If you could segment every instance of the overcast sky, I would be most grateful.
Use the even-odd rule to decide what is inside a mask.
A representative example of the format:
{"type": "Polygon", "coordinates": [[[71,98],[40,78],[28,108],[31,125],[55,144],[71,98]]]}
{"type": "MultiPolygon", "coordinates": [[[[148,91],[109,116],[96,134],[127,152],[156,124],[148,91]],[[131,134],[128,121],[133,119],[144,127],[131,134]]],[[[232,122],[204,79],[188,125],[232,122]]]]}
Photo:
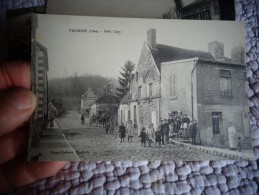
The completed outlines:
{"type": "Polygon", "coordinates": [[[230,57],[230,50],[241,43],[244,47],[244,27],[242,23],[229,22],[223,21],[206,21],[174,20],[145,19],[107,18],[96,17],[70,16],[38,15],[37,41],[44,45],[48,50],[49,69],[48,78],[68,76],[76,73],[79,75],[86,73],[97,74],[104,76],[117,78],[124,63],[128,60],[133,61],[137,66],[143,44],[146,40],[146,33],[148,28],[155,28],[157,32],[156,37],[158,43],[184,48],[198,50],[207,51],[209,42],[217,40],[224,43],[225,49],[225,56],[230,57]],[[86,29],[88,32],[68,32],[72,29],[86,29]],[[120,31],[120,34],[114,33],[104,33],[103,30],[120,31]],[[89,30],[98,30],[99,33],[90,34],[89,30]]]}

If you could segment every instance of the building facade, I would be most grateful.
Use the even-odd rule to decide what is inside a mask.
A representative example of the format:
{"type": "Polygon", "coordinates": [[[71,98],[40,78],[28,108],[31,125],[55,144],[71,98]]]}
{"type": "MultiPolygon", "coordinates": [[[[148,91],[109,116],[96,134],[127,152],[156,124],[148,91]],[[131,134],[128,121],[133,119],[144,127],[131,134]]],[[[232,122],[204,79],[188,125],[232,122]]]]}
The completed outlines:
{"type": "Polygon", "coordinates": [[[112,119],[115,125],[116,124],[117,118],[117,111],[119,106],[118,99],[117,97],[109,94],[106,94],[102,96],[93,103],[92,104],[90,107],[90,117],[92,117],[94,115],[105,114],[109,115],[111,121],[112,119]]]}
{"type": "Polygon", "coordinates": [[[37,42],[36,41],[33,45],[34,49],[34,54],[35,56],[31,66],[32,72],[31,70],[32,76],[32,89],[35,93],[35,94],[38,98],[37,106],[33,115],[34,120],[31,120],[31,124],[33,127],[34,132],[31,133],[34,137],[33,141],[37,141],[43,131],[47,129],[48,113],[48,82],[47,71],[49,70],[48,63],[48,59],[47,48],[45,47],[41,44],[37,42]]]}
{"type": "Polygon", "coordinates": [[[181,19],[187,19],[208,20],[235,20],[235,9],[234,0],[196,0],[191,3],[185,6],[179,10],[179,14],[181,19]]]}
{"type": "Polygon", "coordinates": [[[91,105],[97,100],[97,96],[94,91],[90,88],[86,91],[86,93],[82,95],[81,100],[81,106],[80,111],[81,109],[81,114],[88,116],[90,113],[91,105]]]}
{"type": "Polygon", "coordinates": [[[228,143],[227,131],[229,123],[233,124],[242,140],[244,146],[251,147],[247,94],[246,91],[246,69],[244,57],[237,57],[244,55],[244,51],[241,46],[234,48],[231,53],[231,59],[224,56],[224,44],[218,41],[214,41],[208,44],[208,52],[189,50],[156,43],[156,33],[155,28],[147,31],[147,42],[144,43],[134,78],[132,81],[129,93],[121,100],[118,112],[118,123],[125,122],[132,120],[136,126],[142,121],[145,127],[152,122],[156,128],[160,119],[167,119],[172,114],[180,111],[191,119],[198,121],[200,129],[200,136],[202,144],[220,147],[227,147],[228,143]]]}

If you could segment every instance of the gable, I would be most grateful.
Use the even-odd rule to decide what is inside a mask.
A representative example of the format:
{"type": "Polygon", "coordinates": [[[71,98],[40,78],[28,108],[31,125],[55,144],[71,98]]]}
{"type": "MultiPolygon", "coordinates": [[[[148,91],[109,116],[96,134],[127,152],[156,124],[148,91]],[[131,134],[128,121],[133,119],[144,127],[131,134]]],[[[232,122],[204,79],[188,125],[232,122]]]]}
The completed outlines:
{"type": "MultiPolygon", "coordinates": [[[[138,64],[136,69],[136,73],[138,73],[138,77],[140,78],[142,77],[143,79],[143,81],[144,83],[148,72],[151,71],[155,72],[159,75],[160,75],[160,71],[158,70],[157,65],[153,57],[151,50],[146,42],[144,42],[140,56],[138,64]]],[[[135,81],[137,79],[136,77],[135,81]]]]}

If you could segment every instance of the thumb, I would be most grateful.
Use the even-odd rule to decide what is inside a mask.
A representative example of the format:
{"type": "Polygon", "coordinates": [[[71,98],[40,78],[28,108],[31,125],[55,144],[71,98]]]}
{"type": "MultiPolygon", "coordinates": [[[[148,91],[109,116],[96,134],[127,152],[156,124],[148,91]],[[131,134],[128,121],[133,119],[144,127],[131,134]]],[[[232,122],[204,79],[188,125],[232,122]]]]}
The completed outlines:
{"type": "Polygon", "coordinates": [[[10,132],[14,130],[21,125],[27,120],[28,120],[31,115],[33,112],[36,106],[36,96],[30,91],[26,89],[22,88],[16,88],[14,89],[6,90],[1,92],[0,95],[0,136],[10,132]]]}

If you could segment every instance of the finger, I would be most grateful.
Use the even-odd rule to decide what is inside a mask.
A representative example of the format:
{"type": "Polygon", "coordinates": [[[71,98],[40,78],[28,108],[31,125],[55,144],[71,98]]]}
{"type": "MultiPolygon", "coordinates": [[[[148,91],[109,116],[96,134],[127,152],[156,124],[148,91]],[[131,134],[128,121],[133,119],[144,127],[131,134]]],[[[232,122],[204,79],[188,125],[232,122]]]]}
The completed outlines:
{"type": "Polygon", "coordinates": [[[1,92],[0,97],[0,136],[12,131],[28,120],[31,115],[33,112],[36,106],[36,96],[30,91],[26,89],[18,88],[14,89],[8,90],[1,92]]]}
{"type": "Polygon", "coordinates": [[[0,90],[2,90],[15,87],[20,87],[30,89],[31,85],[30,65],[29,63],[23,62],[8,62],[10,63],[1,64],[0,67],[0,90]]]}
{"type": "Polygon", "coordinates": [[[12,189],[12,188],[22,186],[33,182],[39,179],[42,179],[53,175],[57,173],[57,171],[61,169],[66,163],[65,161],[59,162],[27,162],[23,159],[19,159],[19,160],[14,161],[5,166],[0,168],[0,193],[12,189]]]}
{"type": "Polygon", "coordinates": [[[25,153],[27,149],[28,137],[29,132],[27,128],[22,128],[17,130],[0,137],[0,154],[3,154],[1,155],[0,156],[0,165],[5,163],[9,161],[15,157],[25,153]]]}

